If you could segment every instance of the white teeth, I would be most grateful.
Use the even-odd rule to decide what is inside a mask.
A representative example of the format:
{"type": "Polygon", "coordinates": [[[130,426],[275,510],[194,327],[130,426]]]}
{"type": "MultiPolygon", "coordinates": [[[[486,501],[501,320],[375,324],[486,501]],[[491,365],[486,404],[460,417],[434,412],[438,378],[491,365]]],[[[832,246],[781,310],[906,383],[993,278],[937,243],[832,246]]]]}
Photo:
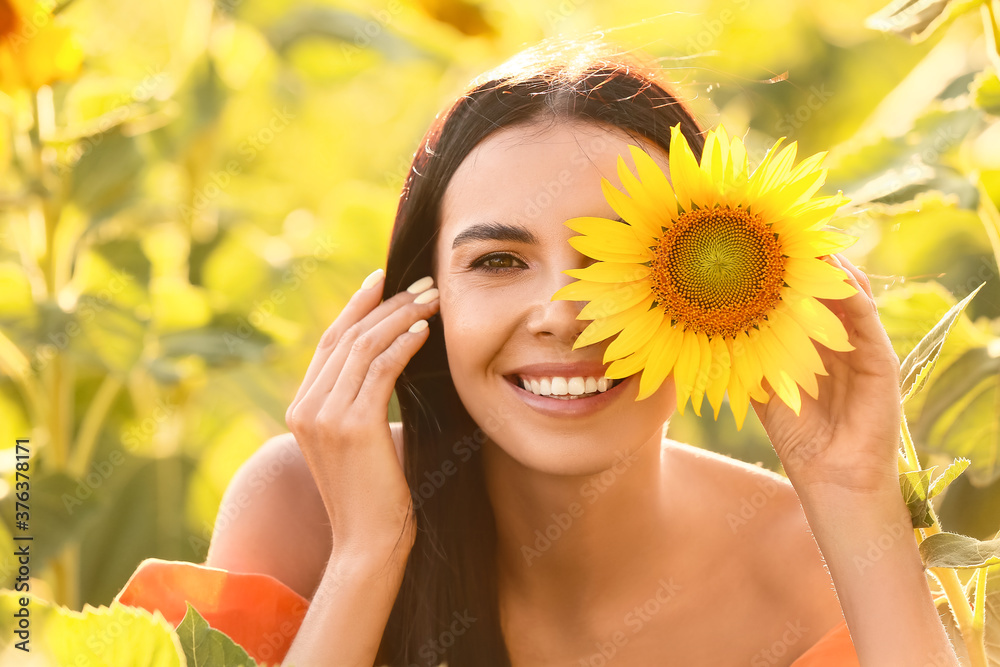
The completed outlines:
{"type": "Polygon", "coordinates": [[[586,376],[588,377],[577,376],[569,378],[556,376],[537,379],[533,378],[519,378],[519,385],[528,391],[541,396],[549,396],[566,397],[566,399],[602,393],[613,387],[614,381],[604,377],[586,376]]]}

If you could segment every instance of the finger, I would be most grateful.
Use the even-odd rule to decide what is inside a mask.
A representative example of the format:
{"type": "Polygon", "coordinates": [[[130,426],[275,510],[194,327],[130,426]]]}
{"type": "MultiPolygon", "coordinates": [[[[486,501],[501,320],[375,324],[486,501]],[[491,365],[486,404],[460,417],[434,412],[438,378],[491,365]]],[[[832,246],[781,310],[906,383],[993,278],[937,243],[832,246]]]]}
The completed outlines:
{"type": "Polygon", "coordinates": [[[375,359],[389,348],[396,339],[408,331],[417,321],[431,316],[439,307],[438,290],[431,289],[415,297],[411,294],[400,293],[408,302],[378,321],[363,322],[362,326],[369,327],[362,334],[352,341],[345,340],[340,343],[307,393],[304,402],[308,404],[317,401],[321,404],[334,394],[337,402],[345,406],[353,402],[366,378],[375,359]]]}
{"type": "Polygon", "coordinates": [[[344,332],[377,306],[381,300],[384,281],[384,271],[380,268],[371,273],[353,295],[344,308],[331,325],[326,329],[319,342],[304,377],[289,409],[301,400],[326,362],[344,332]]]}
{"type": "Polygon", "coordinates": [[[356,404],[374,407],[379,406],[382,411],[386,410],[397,380],[409,362],[429,336],[429,327],[426,320],[418,320],[393,342],[388,349],[373,360],[368,373],[357,394],[356,404]]]}
{"type": "Polygon", "coordinates": [[[825,257],[827,262],[844,270],[847,276],[848,283],[856,289],[857,293],[845,299],[834,300],[820,299],[824,304],[841,319],[844,324],[852,343],[856,346],[860,339],[868,341],[881,340],[886,336],[884,329],[878,316],[876,304],[870,292],[870,284],[866,290],[861,281],[868,282],[866,276],[858,269],[848,262],[840,254],[825,257]]]}
{"type": "Polygon", "coordinates": [[[843,255],[838,253],[833,256],[840,262],[842,267],[852,275],[860,286],[864,289],[864,291],[870,298],[874,299],[870,280],[867,275],[851,262],[843,255]]]}

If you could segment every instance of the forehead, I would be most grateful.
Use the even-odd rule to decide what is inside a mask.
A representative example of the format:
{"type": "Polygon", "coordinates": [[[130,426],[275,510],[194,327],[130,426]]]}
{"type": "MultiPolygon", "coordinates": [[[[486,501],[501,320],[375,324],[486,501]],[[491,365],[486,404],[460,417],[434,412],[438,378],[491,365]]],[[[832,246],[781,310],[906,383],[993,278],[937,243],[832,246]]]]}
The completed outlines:
{"type": "Polygon", "coordinates": [[[632,138],[620,129],[586,122],[563,122],[509,127],[493,133],[474,148],[458,167],[445,192],[441,207],[441,229],[438,237],[439,251],[449,247],[454,236],[465,227],[476,222],[499,222],[535,225],[551,222],[560,224],[571,217],[587,215],[614,216],[611,208],[604,199],[600,184],[602,176],[621,190],[621,183],[617,174],[617,162],[620,155],[631,170],[636,169],[628,149],[629,144],[638,145],[651,154],[662,169],[667,171],[667,156],[658,146],[632,138]]]}

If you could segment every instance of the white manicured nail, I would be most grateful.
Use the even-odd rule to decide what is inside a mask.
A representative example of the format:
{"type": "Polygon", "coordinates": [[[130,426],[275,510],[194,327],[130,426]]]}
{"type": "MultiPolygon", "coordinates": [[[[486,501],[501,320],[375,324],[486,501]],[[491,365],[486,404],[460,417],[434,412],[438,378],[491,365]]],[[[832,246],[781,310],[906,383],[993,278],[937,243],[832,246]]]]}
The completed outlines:
{"type": "Polygon", "coordinates": [[[417,294],[423,292],[433,285],[433,276],[427,276],[415,282],[408,287],[406,291],[412,294],[417,294]]]}
{"type": "Polygon", "coordinates": [[[427,320],[419,320],[409,327],[408,331],[412,333],[418,333],[429,327],[427,320]]]}
{"type": "Polygon", "coordinates": [[[414,299],[414,303],[421,304],[425,304],[430,302],[433,300],[438,298],[439,294],[439,290],[436,288],[432,288],[428,290],[421,293],[414,299]]]}
{"type": "Polygon", "coordinates": [[[374,271],[365,278],[360,289],[365,290],[370,289],[380,282],[384,275],[384,270],[380,268],[374,271]]]}

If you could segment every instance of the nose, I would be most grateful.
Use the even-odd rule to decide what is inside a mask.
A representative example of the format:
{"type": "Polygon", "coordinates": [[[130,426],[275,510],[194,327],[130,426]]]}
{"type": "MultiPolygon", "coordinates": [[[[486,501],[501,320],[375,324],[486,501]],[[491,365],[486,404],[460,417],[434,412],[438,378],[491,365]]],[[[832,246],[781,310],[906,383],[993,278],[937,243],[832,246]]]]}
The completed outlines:
{"type": "Polygon", "coordinates": [[[531,334],[549,338],[572,345],[589,323],[589,320],[580,320],[576,319],[586,303],[582,301],[551,300],[552,295],[562,286],[576,280],[562,273],[557,269],[552,269],[554,275],[551,280],[539,281],[545,284],[540,289],[527,319],[527,329],[531,334]]]}

